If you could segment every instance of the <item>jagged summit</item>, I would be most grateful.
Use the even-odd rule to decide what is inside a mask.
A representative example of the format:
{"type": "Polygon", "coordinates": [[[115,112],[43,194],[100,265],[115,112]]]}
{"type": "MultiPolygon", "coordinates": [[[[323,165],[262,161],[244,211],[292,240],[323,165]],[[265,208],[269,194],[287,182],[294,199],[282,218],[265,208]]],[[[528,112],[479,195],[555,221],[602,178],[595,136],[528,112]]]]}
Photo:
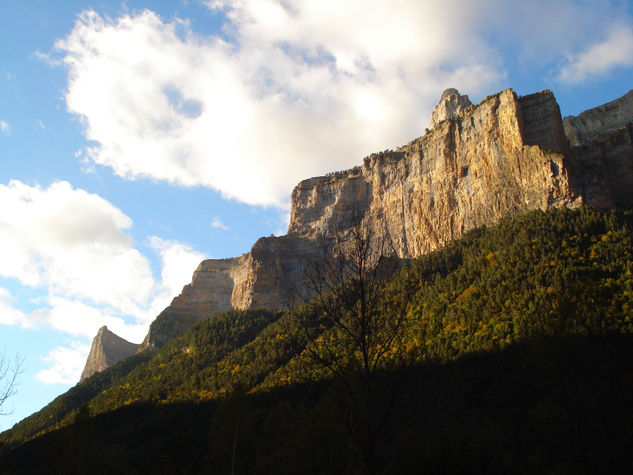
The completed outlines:
{"type": "Polygon", "coordinates": [[[84,369],[82,373],[80,381],[83,381],[93,374],[102,370],[114,364],[119,361],[132,355],[137,352],[139,345],[127,341],[108,330],[107,326],[102,326],[93,340],[92,346],[84,369]]]}
{"type": "Polygon", "coordinates": [[[461,95],[457,89],[453,88],[447,88],[442,94],[439,102],[432,112],[430,120],[430,128],[434,128],[439,123],[444,120],[456,117],[457,116],[473,105],[468,96],[466,95],[461,95]]]}

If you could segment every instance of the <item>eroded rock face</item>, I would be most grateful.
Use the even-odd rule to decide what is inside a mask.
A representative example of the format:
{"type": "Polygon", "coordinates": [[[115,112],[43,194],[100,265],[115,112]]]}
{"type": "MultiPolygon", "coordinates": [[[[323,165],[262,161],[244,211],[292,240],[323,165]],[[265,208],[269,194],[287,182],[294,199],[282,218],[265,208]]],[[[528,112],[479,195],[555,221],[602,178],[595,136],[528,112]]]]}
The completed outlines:
{"type": "Polygon", "coordinates": [[[569,148],[563,131],[559,110],[552,93],[547,91],[519,99],[511,89],[487,99],[469,113],[440,123],[428,134],[395,151],[372,155],[364,160],[363,166],[349,171],[303,181],[293,191],[289,234],[296,234],[312,239],[331,231],[342,233],[359,213],[373,221],[377,233],[387,238],[401,258],[416,257],[460,236],[469,229],[494,222],[505,216],[533,209],[545,209],[555,206],[577,206],[583,201],[571,187],[564,154],[569,148]]]}
{"type": "Polygon", "coordinates": [[[435,107],[430,119],[430,128],[434,128],[441,122],[445,120],[455,118],[467,110],[472,104],[467,95],[460,95],[457,89],[449,88],[444,91],[437,106],[435,107]]]}
{"type": "Polygon", "coordinates": [[[563,125],[559,108],[550,90],[519,98],[509,89],[489,97],[476,106],[454,89],[445,91],[432,119],[433,130],[397,150],[372,155],[364,159],[363,164],[352,169],[302,181],[293,191],[291,199],[291,217],[287,236],[260,238],[249,253],[230,259],[203,261],[194,274],[192,281],[154,321],[143,345],[158,347],[189,329],[196,322],[222,310],[255,308],[282,309],[292,302],[303,285],[311,262],[323,254],[318,242],[325,236],[336,235],[344,239],[353,223],[360,219],[372,226],[378,238],[385,238],[399,258],[412,258],[428,252],[478,226],[494,223],[503,217],[536,209],[546,210],[552,207],[575,207],[580,205],[633,207],[633,125],[617,125],[625,122],[630,98],[615,101],[617,108],[606,105],[586,115],[582,135],[563,125]],[[575,147],[570,146],[568,135],[573,141],[582,136],[575,147]]]}
{"type": "Polygon", "coordinates": [[[272,309],[284,309],[296,299],[297,284],[302,282],[309,264],[321,250],[314,242],[297,236],[289,236],[261,238],[256,242],[250,252],[236,258],[217,260],[212,259],[203,261],[194,273],[192,281],[153,322],[143,343],[143,347],[160,347],[173,338],[182,334],[199,321],[217,312],[233,309],[263,308],[272,309]]]}
{"type": "Polygon", "coordinates": [[[576,117],[572,116],[565,117],[563,121],[565,132],[572,145],[576,146],[587,143],[592,140],[605,133],[619,129],[632,121],[633,117],[633,89],[623,96],[615,100],[601,106],[584,111],[576,117]]]}
{"type": "Polygon", "coordinates": [[[83,381],[95,373],[103,370],[119,361],[136,353],[140,345],[128,342],[107,329],[107,326],[102,326],[93,340],[92,346],[84,369],[82,373],[80,381],[83,381]]]}

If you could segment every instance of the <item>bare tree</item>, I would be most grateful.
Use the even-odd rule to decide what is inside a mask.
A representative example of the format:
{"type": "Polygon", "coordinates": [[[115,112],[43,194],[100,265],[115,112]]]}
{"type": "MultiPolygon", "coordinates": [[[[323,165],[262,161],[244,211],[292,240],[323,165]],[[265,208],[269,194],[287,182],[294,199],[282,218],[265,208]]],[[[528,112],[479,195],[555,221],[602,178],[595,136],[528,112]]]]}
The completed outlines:
{"type": "Polygon", "coordinates": [[[0,354],[0,415],[7,415],[12,412],[6,410],[5,405],[9,398],[16,394],[17,377],[23,372],[23,359],[18,354],[12,359],[6,356],[6,352],[5,353],[0,354]]]}
{"type": "Polygon", "coordinates": [[[307,287],[309,299],[308,309],[312,319],[300,319],[300,326],[305,338],[305,353],[313,364],[327,372],[337,384],[341,397],[336,398],[345,412],[344,422],[368,474],[377,472],[376,443],[395,400],[395,390],[384,398],[384,388],[380,388],[378,373],[385,369],[389,355],[394,351],[394,344],[404,325],[404,313],[385,315],[386,280],[395,270],[399,263],[382,235],[377,237],[373,223],[356,218],[345,235],[338,234],[324,238],[322,246],[323,255],[309,274],[307,287]]]}

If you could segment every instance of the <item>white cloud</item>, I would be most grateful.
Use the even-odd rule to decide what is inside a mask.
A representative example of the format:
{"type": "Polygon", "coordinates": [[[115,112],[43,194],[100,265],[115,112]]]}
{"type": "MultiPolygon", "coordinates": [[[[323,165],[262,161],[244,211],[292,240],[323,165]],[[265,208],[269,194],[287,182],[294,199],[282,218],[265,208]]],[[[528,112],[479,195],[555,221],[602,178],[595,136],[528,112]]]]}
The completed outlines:
{"type": "Polygon", "coordinates": [[[75,189],[67,182],[55,182],[47,188],[26,185],[18,181],[12,181],[7,185],[0,185],[0,259],[0,276],[16,279],[25,286],[46,291],[46,296],[40,299],[43,306],[27,315],[16,310],[8,292],[0,288],[0,309],[3,313],[1,323],[26,326],[45,325],[70,334],[92,337],[104,323],[116,333],[131,341],[141,341],[149,324],[191,278],[193,271],[204,256],[181,243],[151,238],[151,244],[161,257],[161,281],[154,280],[148,259],[139,252],[126,232],[132,225],[131,219],[103,198],[79,189],[75,189]]]}
{"type": "Polygon", "coordinates": [[[212,221],[211,224],[212,227],[226,231],[230,230],[230,228],[221,221],[219,217],[216,216],[212,221]]]}
{"type": "MultiPolygon", "coordinates": [[[[147,332],[150,323],[191,280],[192,274],[204,256],[183,243],[150,237],[150,245],[160,257],[160,280],[153,277],[149,260],[137,250],[127,232],[132,225],[131,219],[103,198],[72,186],[66,182],[55,182],[47,188],[12,181],[7,185],[0,185],[0,262],[0,276],[15,279],[23,285],[26,294],[31,291],[45,294],[34,301],[38,308],[28,314],[23,313],[9,291],[0,286],[0,324],[17,325],[28,328],[45,326],[78,337],[91,339],[102,325],[129,341],[140,342],[147,332]]],[[[78,343],[71,348],[56,347],[46,359],[51,367],[38,373],[38,380],[49,383],[75,384],[85,361],[89,347],[78,343]]]]}
{"type": "Polygon", "coordinates": [[[8,135],[11,133],[11,129],[9,125],[6,121],[0,119],[0,132],[6,135],[8,135]]]}
{"type": "Polygon", "coordinates": [[[87,299],[95,304],[107,304],[123,312],[134,315],[139,314],[141,305],[151,296],[153,281],[149,262],[132,245],[131,238],[124,232],[132,225],[132,221],[118,209],[102,198],[79,189],[73,189],[68,182],[57,182],[46,188],[32,187],[17,181],[12,181],[7,185],[0,185],[0,251],[0,276],[17,278],[23,285],[47,287],[51,293],[87,299]]]}
{"type": "Polygon", "coordinates": [[[109,21],[92,12],[84,12],[70,34],[56,45],[69,69],[67,108],[84,119],[86,137],[96,144],[86,152],[95,163],[112,167],[117,174],[130,178],[149,177],[187,186],[205,185],[249,204],[283,205],[296,182],[305,177],[358,164],[364,154],[401,143],[423,132],[433,105],[444,86],[455,85],[469,91],[486,91],[501,75],[487,46],[468,25],[479,16],[476,8],[458,2],[402,2],[389,9],[383,1],[368,2],[289,2],[292,12],[271,1],[236,3],[229,13],[235,34],[231,44],[217,37],[204,38],[194,35],[183,22],[164,23],[150,11],[109,21]]]}
{"type": "Polygon", "coordinates": [[[87,357],[90,350],[90,345],[76,341],[72,343],[70,348],[61,346],[56,347],[45,357],[42,358],[51,365],[48,369],[40,371],[36,374],[36,378],[40,381],[46,384],[58,384],[73,385],[77,383],[81,375],[87,357]]]}
{"type": "MultiPolygon", "coordinates": [[[[37,324],[44,324],[59,331],[73,335],[87,337],[92,339],[102,325],[107,325],[109,329],[118,335],[132,342],[141,342],[147,332],[149,322],[142,319],[135,319],[133,323],[128,323],[124,317],[115,315],[117,310],[83,302],[77,299],[72,300],[54,294],[46,299],[46,306],[34,311],[29,317],[31,321],[37,324]]],[[[152,314],[152,319],[156,316],[157,312],[152,314]]]]}
{"type": "Polygon", "coordinates": [[[590,79],[606,75],[616,68],[624,66],[628,67],[633,66],[633,28],[629,25],[617,24],[612,27],[606,40],[593,44],[585,50],[578,54],[570,56],[567,63],[562,67],[558,79],[563,82],[574,84],[578,84],[590,79]]]}

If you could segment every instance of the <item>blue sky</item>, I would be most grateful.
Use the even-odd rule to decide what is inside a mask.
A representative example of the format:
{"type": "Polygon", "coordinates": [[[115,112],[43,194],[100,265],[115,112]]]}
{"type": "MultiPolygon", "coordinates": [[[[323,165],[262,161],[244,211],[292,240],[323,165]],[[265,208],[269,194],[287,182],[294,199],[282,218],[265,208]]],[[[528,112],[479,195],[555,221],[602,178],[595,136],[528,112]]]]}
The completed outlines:
{"type": "Polygon", "coordinates": [[[633,85],[633,7],[629,1],[464,1],[299,0],[69,1],[0,1],[0,259],[0,351],[25,357],[17,395],[7,404],[14,414],[0,418],[0,429],[6,429],[76,383],[95,332],[103,325],[135,343],[141,341],[152,319],[179,293],[201,259],[229,257],[246,252],[258,237],[286,232],[291,188],[301,179],[356,165],[370,152],[394,148],[424,133],[432,109],[445,87],[455,87],[475,101],[510,86],[522,95],[550,87],[566,116],[623,96],[633,85]]]}

